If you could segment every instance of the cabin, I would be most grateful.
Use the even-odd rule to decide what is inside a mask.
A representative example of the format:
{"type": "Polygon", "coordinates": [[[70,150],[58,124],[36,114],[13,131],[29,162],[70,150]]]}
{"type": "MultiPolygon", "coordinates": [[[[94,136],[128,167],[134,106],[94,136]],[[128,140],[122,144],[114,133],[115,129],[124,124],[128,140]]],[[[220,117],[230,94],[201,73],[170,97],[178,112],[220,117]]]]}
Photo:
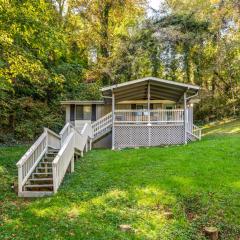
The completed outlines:
{"type": "Polygon", "coordinates": [[[186,144],[190,141],[196,140],[201,138],[201,130],[193,124],[193,107],[200,88],[197,86],[170,81],[152,77],[145,78],[131,81],[102,88],[102,100],[98,101],[80,101],[70,100],[61,102],[65,109],[65,117],[66,121],[74,125],[75,127],[80,128],[86,123],[91,123],[94,134],[93,143],[93,147],[110,147],[113,149],[137,147],[143,147],[167,145],[178,144],[186,144]]]}
{"type": "Polygon", "coordinates": [[[43,132],[39,137],[17,163],[18,171],[18,195],[21,197],[39,197],[52,195],[57,192],[67,172],[73,172],[75,160],[93,147],[109,147],[113,149],[159,146],[178,144],[187,144],[188,142],[201,139],[201,129],[193,124],[193,104],[196,100],[200,87],[151,77],[145,78],[118,84],[102,88],[102,101],[63,101],[62,104],[66,111],[66,123],[59,134],[54,132],[48,128],[44,128],[43,132]]]}

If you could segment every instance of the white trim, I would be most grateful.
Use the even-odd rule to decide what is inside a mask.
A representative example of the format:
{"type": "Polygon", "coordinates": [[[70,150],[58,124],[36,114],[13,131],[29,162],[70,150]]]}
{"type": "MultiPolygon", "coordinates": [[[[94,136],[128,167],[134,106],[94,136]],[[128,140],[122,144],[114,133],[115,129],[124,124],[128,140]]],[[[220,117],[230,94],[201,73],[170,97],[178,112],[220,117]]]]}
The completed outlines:
{"type": "Polygon", "coordinates": [[[61,105],[75,105],[73,104],[80,105],[87,105],[96,104],[103,105],[104,103],[104,101],[102,100],[97,100],[87,101],[71,100],[67,100],[65,101],[60,101],[61,105]]]}
{"type": "Polygon", "coordinates": [[[181,87],[189,88],[190,89],[199,90],[200,88],[199,86],[187,84],[177,82],[173,81],[165,80],[166,79],[161,79],[153,77],[147,77],[145,78],[139,79],[126,82],[118,84],[112,85],[113,86],[103,87],[101,90],[102,92],[115,89],[116,88],[127,86],[134,84],[140,83],[145,81],[152,80],[161,83],[170,84],[168,85],[173,85],[181,87]]]}

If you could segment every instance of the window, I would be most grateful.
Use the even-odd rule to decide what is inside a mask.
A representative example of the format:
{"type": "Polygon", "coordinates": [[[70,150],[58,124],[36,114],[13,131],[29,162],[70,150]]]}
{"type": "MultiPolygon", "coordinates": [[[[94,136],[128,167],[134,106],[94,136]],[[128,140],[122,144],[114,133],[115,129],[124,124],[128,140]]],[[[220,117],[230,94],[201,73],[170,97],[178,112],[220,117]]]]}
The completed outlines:
{"type": "Polygon", "coordinates": [[[92,114],[92,109],[91,105],[77,105],[76,108],[76,120],[91,120],[92,114]]]}
{"type": "Polygon", "coordinates": [[[83,120],[83,105],[77,105],[76,108],[76,120],[83,120]]]}
{"type": "Polygon", "coordinates": [[[92,109],[90,105],[84,105],[83,108],[83,120],[91,120],[91,114],[92,110],[91,112],[92,109]]]}

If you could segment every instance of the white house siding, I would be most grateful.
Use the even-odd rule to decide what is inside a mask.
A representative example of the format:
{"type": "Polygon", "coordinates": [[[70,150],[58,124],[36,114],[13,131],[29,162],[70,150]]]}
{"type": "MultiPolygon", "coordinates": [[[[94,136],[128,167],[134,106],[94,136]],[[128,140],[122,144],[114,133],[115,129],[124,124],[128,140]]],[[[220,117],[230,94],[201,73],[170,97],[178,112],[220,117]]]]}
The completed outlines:
{"type": "Polygon", "coordinates": [[[116,104],[116,109],[119,110],[127,110],[131,109],[131,104],[116,104]]]}
{"type": "Polygon", "coordinates": [[[161,109],[163,104],[161,103],[153,103],[153,109],[161,109]]]}
{"type": "Polygon", "coordinates": [[[98,119],[104,116],[110,112],[111,112],[111,105],[107,104],[105,105],[97,105],[96,108],[96,119],[98,119]]]}

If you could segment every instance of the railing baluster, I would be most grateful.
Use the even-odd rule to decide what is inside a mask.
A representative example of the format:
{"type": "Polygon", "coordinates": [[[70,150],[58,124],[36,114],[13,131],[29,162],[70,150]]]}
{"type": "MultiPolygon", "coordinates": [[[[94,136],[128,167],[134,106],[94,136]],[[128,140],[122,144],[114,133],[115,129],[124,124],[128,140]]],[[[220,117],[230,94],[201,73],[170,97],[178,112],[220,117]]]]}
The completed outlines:
{"type": "Polygon", "coordinates": [[[150,122],[152,122],[162,124],[166,123],[177,124],[182,124],[184,120],[183,117],[183,109],[170,109],[172,110],[166,109],[153,109],[155,110],[150,110],[150,113],[147,112],[149,111],[143,110],[116,110],[115,112],[116,118],[115,122],[118,123],[132,123],[137,122],[148,123],[148,115],[149,113],[150,115],[150,122]]]}

